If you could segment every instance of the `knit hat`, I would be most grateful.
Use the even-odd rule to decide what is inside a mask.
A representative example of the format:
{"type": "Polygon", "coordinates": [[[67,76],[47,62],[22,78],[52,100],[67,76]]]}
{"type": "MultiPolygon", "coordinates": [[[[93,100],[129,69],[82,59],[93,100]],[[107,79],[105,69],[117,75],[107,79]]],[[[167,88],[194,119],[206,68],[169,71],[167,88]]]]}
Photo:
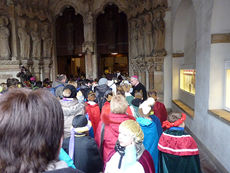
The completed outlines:
{"type": "Polygon", "coordinates": [[[63,97],[68,98],[76,98],[76,94],[77,94],[76,88],[72,85],[66,85],[63,90],[63,97]]]}
{"type": "Polygon", "coordinates": [[[143,142],[144,138],[144,135],[142,130],[140,126],[136,121],[132,120],[125,120],[127,121],[123,121],[120,125],[119,128],[119,132],[121,129],[121,132],[123,128],[124,128],[130,131],[133,136],[134,134],[134,139],[135,143],[138,143],[143,142]]]}
{"type": "Polygon", "coordinates": [[[79,116],[75,116],[72,121],[72,124],[73,128],[77,128],[86,126],[88,122],[88,121],[85,115],[77,115],[79,116]]]}
{"type": "Polygon", "coordinates": [[[101,78],[98,83],[98,85],[100,85],[107,84],[108,80],[105,78],[101,78]]]}
{"type": "Polygon", "coordinates": [[[75,141],[74,137],[75,133],[78,134],[83,134],[85,132],[89,131],[92,126],[91,121],[87,119],[85,115],[78,115],[74,117],[72,121],[72,126],[70,139],[69,144],[69,157],[70,155],[71,159],[73,159],[74,149],[74,141],[75,141]]]}
{"type": "Polygon", "coordinates": [[[139,107],[139,111],[138,111],[140,115],[144,116],[148,116],[152,108],[150,108],[154,105],[155,101],[152,97],[149,97],[147,100],[142,103],[139,107]]]}

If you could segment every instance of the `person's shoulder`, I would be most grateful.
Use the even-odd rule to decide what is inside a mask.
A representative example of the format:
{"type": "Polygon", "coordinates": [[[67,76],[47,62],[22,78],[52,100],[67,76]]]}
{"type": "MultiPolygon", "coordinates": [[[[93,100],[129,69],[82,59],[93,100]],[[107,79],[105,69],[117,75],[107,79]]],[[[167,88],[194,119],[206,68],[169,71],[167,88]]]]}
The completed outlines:
{"type": "Polygon", "coordinates": [[[49,171],[43,172],[46,173],[85,173],[77,169],[69,168],[63,168],[65,169],[60,169],[49,171]]]}

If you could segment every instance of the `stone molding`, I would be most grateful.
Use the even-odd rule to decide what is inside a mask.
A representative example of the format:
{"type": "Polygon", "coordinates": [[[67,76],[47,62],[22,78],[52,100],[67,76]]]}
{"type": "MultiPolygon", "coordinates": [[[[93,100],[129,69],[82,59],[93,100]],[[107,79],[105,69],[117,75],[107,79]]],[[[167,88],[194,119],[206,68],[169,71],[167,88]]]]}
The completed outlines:
{"type": "Polygon", "coordinates": [[[184,57],[184,53],[173,53],[172,56],[173,58],[177,58],[184,57]]]}
{"type": "Polygon", "coordinates": [[[219,43],[230,43],[230,33],[222,33],[218,34],[212,34],[211,37],[211,42],[212,44],[219,43]]]}

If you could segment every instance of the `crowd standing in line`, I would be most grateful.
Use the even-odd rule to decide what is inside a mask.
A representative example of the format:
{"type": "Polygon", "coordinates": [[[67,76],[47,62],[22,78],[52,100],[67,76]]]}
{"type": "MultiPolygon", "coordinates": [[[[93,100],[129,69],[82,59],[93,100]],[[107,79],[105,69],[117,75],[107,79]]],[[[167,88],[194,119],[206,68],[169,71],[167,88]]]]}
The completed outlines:
{"type": "Polygon", "coordinates": [[[145,86],[139,82],[138,76],[124,77],[120,73],[112,75],[109,80],[105,77],[100,78],[100,80],[78,79],[73,78],[68,80],[65,74],[59,74],[53,83],[48,78],[43,81],[37,81],[24,66],[18,74],[20,81],[15,78],[9,78],[6,83],[0,83],[0,172],[18,173],[29,172],[78,172],[95,173],[104,172],[108,173],[117,172],[127,172],[166,173],[201,172],[200,168],[199,153],[196,143],[192,137],[184,132],[184,128],[186,115],[182,113],[173,113],[168,116],[164,104],[158,101],[157,91],[151,90],[147,92],[145,86]],[[184,145],[189,140],[190,144],[184,145]]]}

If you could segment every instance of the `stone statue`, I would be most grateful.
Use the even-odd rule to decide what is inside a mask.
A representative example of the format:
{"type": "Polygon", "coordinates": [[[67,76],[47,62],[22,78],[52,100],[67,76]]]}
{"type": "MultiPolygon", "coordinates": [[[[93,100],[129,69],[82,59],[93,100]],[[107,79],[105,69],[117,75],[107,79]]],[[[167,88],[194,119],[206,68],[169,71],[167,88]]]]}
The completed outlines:
{"type": "Polygon", "coordinates": [[[19,18],[18,25],[18,35],[20,42],[20,54],[21,58],[29,58],[30,56],[30,48],[31,50],[30,43],[30,36],[27,32],[26,27],[25,29],[26,25],[26,20],[22,18],[19,18]]]}
{"type": "Polygon", "coordinates": [[[138,44],[137,46],[138,42],[138,35],[136,25],[137,25],[136,20],[131,20],[130,24],[131,30],[130,28],[131,33],[130,50],[131,51],[130,54],[131,58],[136,58],[138,55],[138,44]]]}
{"type": "Polygon", "coordinates": [[[154,30],[155,41],[154,50],[154,56],[162,56],[166,55],[165,46],[165,23],[163,17],[164,17],[163,14],[164,12],[159,11],[161,10],[156,10],[154,14],[153,24],[154,30]]]}
{"type": "Polygon", "coordinates": [[[93,34],[92,36],[93,30],[93,17],[90,11],[86,16],[84,20],[84,38],[85,42],[88,42],[93,41],[93,34]]]}
{"type": "Polygon", "coordinates": [[[31,34],[32,42],[32,57],[35,58],[40,58],[41,56],[41,38],[38,31],[38,24],[34,22],[30,25],[33,25],[31,26],[32,30],[31,34]]]}
{"type": "Polygon", "coordinates": [[[153,50],[153,30],[152,19],[152,15],[150,11],[149,13],[147,13],[144,17],[144,26],[145,30],[144,34],[145,42],[145,54],[146,56],[150,56],[153,50]]]}
{"type": "Polygon", "coordinates": [[[43,43],[43,51],[42,49],[43,57],[46,58],[50,58],[52,53],[53,42],[51,36],[51,34],[49,30],[49,24],[47,23],[43,25],[43,27],[41,35],[43,43]]]}
{"type": "Polygon", "coordinates": [[[7,26],[9,22],[7,17],[3,16],[0,16],[0,58],[3,59],[8,59],[10,55],[9,40],[10,33],[8,28],[7,26]]]}
{"type": "Polygon", "coordinates": [[[168,7],[168,3],[167,0],[154,0],[153,3],[153,7],[154,9],[158,7],[168,8],[166,7],[168,7]]]}
{"type": "Polygon", "coordinates": [[[139,56],[144,56],[144,33],[143,26],[143,22],[140,18],[138,21],[137,27],[138,29],[138,52],[139,56]]]}

